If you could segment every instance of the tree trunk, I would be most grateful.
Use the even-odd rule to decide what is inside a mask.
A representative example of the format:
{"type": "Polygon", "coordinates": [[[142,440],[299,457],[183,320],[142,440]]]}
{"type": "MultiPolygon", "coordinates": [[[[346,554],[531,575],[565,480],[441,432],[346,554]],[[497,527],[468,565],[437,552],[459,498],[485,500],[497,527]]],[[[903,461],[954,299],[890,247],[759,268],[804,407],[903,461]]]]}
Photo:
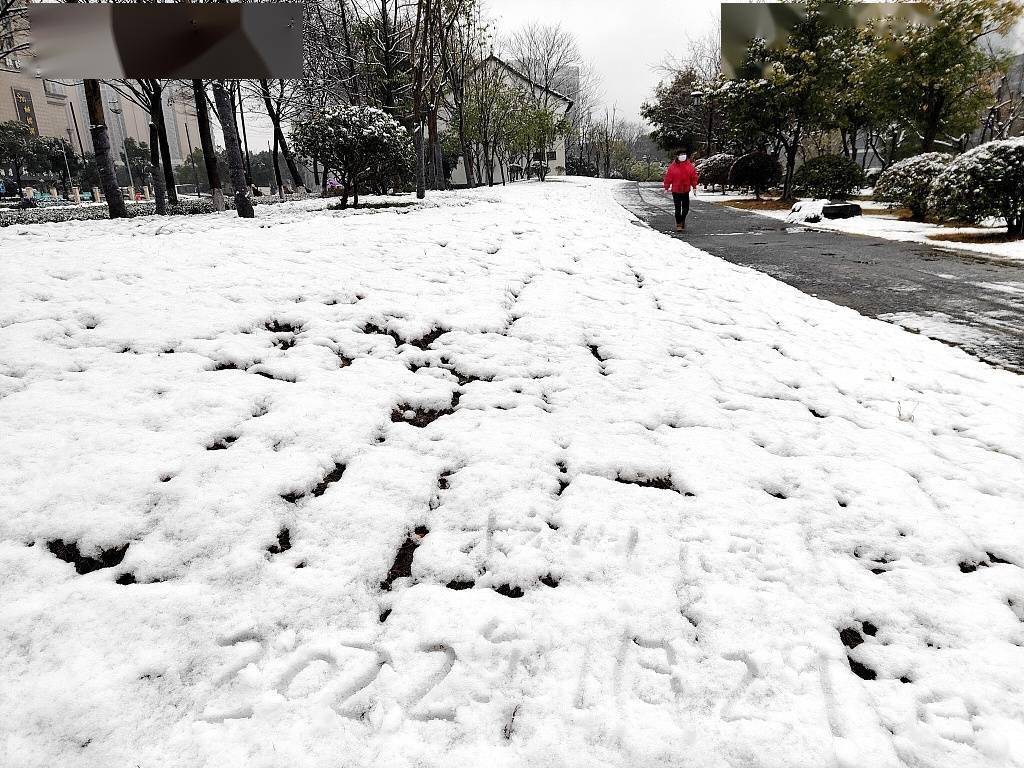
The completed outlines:
{"type": "Polygon", "coordinates": [[[275,131],[271,156],[275,179],[278,195],[280,200],[284,200],[284,193],[279,158],[279,147],[277,134],[275,131]]]}
{"type": "Polygon", "coordinates": [[[150,163],[154,189],[155,203],[155,212],[159,215],[166,215],[167,211],[165,181],[161,171],[160,165],[158,141],[158,130],[155,123],[150,121],[150,163]]]}
{"type": "Polygon", "coordinates": [[[296,191],[304,191],[304,185],[302,177],[298,170],[294,157],[289,148],[281,127],[280,109],[275,108],[267,80],[260,79],[261,90],[268,116],[272,123],[275,135],[275,142],[283,155],[296,191]]]}
{"type": "Polygon", "coordinates": [[[460,106],[458,120],[459,124],[458,129],[460,146],[462,154],[467,187],[471,188],[475,186],[474,181],[474,177],[469,143],[466,134],[464,108],[460,106]]]}
{"type": "Polygon", "coordinates": [[[487,185],[490,187],[494,185],[493,172],[493,160],[490,142],[486,138],[483,143],[484,172],[486,176],[487,185]]]}
{"type": "Polygon", "coordinates": [[[215,210],[220,211],[225,210],[225,205],[221,179],[220,179],[215,148],[213,142],[207,105],[205,88],[201,79],[192,79],[193,90],[198,120],[201,143],[206,171],[213,199],[215,210]]]}
{"type": "Polygon", "coordinates": [[[151,103],[151,116],[158,130],[159,144],[164,176],[166,183],[168,200],[171,205],[176,205],[178,201],[170,154],[162,101],[162,91],[156,91],[151,103]]]}
{"type": "Polygon", "coordinates": [[[792,186],[796,160],[799,147],[799,141],[794,139],[786,149],[786,167],[783,190],[782,201],[792,201],[794,198],[792,186]]]}
{"type": "Polygon", "coordinates": [[[242,218],[254,218],[254,210],[246,180],[244,165],[238,135],[235,129],[233,105],[222,81],[216,79],[213,83],[214,97],[224,136],[228,163],[234,194],[234,198],[237,215],[242,218]]]}
{"type": "Polygon", "coordinates": [[[425,167],[424,127],[422,121],[418,121],[415,127],[413,136],[414,140],[414,147],[416,155],[416,196],[419,200],[425,198],[425,167]]]}
{"type": "Polygon", "coordinates": [[[291,150],[281,129],[277,126],[278,141],[281,153],[284,158],[296,192],[304,192],[305,188],[304,181],[301,174],[298,170],[294,155],[291,150]]]}
{"type": "Polygon", "coordinates": [[[127,208],[117,184],[113,156],[103,110],[102,98],[99,80],[83,80],[88,109],[91,135],[102,188],[106,197],[110,218],[128,217],[127,208]]]}
{"type": "Polygon", "coordinates": [[[241,135],[241,142],[244,142],[244,167],[245,179],[247,187],[253,185],[253,180],[251,164],[251,156],[247,140],[247,133],[245,125],[243,104],[240,98],[237,102],[237,115],[236,112],[235,87],[233,86],[229,92],[229,100],[231,107],[231,113],[235,136],[241,135]],[[241,134],[239,134],[239,115],[241,122],[241,134]]]}

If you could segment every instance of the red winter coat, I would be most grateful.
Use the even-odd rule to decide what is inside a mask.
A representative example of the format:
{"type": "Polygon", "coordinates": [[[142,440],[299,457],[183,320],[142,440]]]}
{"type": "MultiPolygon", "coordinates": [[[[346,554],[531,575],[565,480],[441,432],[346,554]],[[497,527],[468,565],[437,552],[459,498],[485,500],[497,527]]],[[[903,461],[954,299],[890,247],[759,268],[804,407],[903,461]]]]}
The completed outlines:
{"type": "Polygon", "coordinates": [[[688,160],[681,162],[674,160],[669,166],[665,175],[663,184],[666,190],[670,189],[674,193],[688,193],[692,190],[696,190],[698,185],[698,174],[693,164],[688,160]]]}

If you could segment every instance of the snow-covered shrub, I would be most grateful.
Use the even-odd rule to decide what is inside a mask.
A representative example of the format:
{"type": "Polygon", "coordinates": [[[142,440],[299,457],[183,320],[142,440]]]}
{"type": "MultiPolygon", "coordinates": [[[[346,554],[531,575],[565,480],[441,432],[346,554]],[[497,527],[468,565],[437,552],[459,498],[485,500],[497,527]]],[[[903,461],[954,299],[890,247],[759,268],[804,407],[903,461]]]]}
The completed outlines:
{"type": "Polygon", "coordinates": [[[882,173],[882,169],[876,167],[874,168],[868,168],[864,173],[864,181],[867,186],[874,187],[877,183],[882,173]]]}
{"type": "Polygon", "coordinates": [[[796,191],[817,198],[823,198],[845,200],[861,187],[864,179],[862,170],[857,164],[844,157],[836,155],[821,155],[805,162],[794,174],[794,186],[796,191]]]}
{"type": "Polygon", "coordinates": [[[782,177],[782,167],[777,158],[763,152],[752,152],[736,159],[730,170],[729,183],[734,188],[745,188],[753,190],[757,199],[760,199],[761,193],[779,182],[782,177]]]}
{"type": "Polygon", "coordinates": [[[875,186],[874,198],[879,201],[896,203],[910,210],[915,220],[923,221],[928,212],[928,200],[933,182],[946,171],[952,158],[949,154],[932,152],[921,154],[896,163],[881,174],[875,186]]]}
{"type": "MultiPolygon", "coordinates": [[[[0,211],[0,228],[14,225],[58,223],[73,221],[102,220],[110,218],[107,206],[103,205],[78,206],[67,205],[58,207],[39,208],[26,210],[13,209],[0,211]]],[[[216,212],[212,202],[207,198],[179,198],[179,204],[168,206],[168,215],[204,215],[216,212]]],[[[133,217],[155,215],[155,202],[140,202],[127,206],[128,216],[133,217]]],[[[255,202],[259,205],[269,205],[281,202],[277,196],[268,196],[255,202]]],[[[289,195],[285,202],[312,198],[319,196],[314,194],[298,195],[289,195]]],[[[228,210],[234,210],[234,200],[227,196],[225,203],[228,210]]]]}
{"type": "Polygon", "coordinates": [[[736,158],[733,154],[719,153],[700,160],[696,165],[700,183],[714,191],[714,187],[721,186],[723,195],[729,180],[731,170],[736,158]]]}
{"type": "Polygon", "coordinates": [[[307,158],[316,158],[328,172],[338,175],[345,190],[342,196],[343,204],[347,202],[347,195],[350,190],[357,200],[360,188],[378,190],[404,187],[410,177],[414,164],[413,145],[407,130],[383,110],[373,107],[344,105],[325,110],[298,123],[292,133],[293,144],[299,154],[307,158]]]}
{"type": "Polygon", "coordinates": [[[989,218],[1005,219],[1009,236],[1024,237],[1024,137],[990,142],[979,146],[954,159],[943,174],[936,179],[932,187],[929,203],[934,211],[945,218],[958,219],[977,223],[989,218]]]}

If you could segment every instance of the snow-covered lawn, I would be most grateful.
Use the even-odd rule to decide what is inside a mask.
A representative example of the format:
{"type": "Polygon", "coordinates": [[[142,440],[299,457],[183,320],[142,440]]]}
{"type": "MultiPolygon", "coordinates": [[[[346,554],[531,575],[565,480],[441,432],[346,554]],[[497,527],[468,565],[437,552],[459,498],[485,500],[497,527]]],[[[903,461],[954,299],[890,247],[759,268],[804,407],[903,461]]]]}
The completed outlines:
{"type": "MultiPolygon", "coordinates": [[[[899,241],[923,243],[951,250],[962,251],[1005,260],[1024,260],[1024,240],[1013,241],[987,240],[984,238],[1005,234],[1005,225],[999,227],[995,221],[992,226],[978,227],[950,227],[937,224],[904,220],[892,215],[867,212],[863,216],[833,220],[822,218],[816,222],[802,225],[817,229],[838,231],[899,241]],[[974,237],[978,242],[964,242],[946,239],[950,237],[974,237]]],[[[753,212],[782,220],[791,219],[789,210],[756,210],[753,212]]],[[[866,207],[885,206],[871,201],[855,201],[866,207]]],[[[813,200],[809,203],[813,210],[813,200]]],[[[722,201],[710,198],[717,203],[722,201]]]]}
{"type": "Polygon", "coordinates": [[[438,196],[425,208],[335,213],[304,203],[260,207],[252,222],[225,215],[12,227],[0,233],[0,758],[4,768],[371,766],[383,768],[513,766],[776,768],[1024,766],[1024,385],[948,347],[805,295],[761,273],[731,265],[641,226],[613,202],[611,183],[556,181],[438,196]]]}

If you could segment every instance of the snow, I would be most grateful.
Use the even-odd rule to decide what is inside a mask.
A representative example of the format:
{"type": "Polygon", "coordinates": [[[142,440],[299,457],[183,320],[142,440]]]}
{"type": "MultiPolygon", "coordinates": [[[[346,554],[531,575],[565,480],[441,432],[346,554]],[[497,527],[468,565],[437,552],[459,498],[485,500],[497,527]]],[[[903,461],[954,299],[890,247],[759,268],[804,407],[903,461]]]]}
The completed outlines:
{"type": "Polygon", "coordinates": [[[789,212],[786,212],[784,219],[787,223],[814,223],[822,221],[824,218],[823,214],[824,208],[830,201],[826,199],[803,200],[794,204],[789,212]]]}
{"type": "MultiPolygon", "coordinates": [[[[893,216],[870,214],[853,218],[832,220],[821,217],[821,205],[825,201],[802,201],[794,205],[802,206],[799,212],[757,209],[752,212],[793,223],[811,224],[814,229],[838,231],[898,241],[923,243],[947,250],[968,252],[1002,260],[1024,260],[1024,241],[990,242],[961,242],[942,239],[951,236],[986,235],[1005,231],[1005,227],[1000,227],[998,222],[986,222],[986,226],[972,227],[953,227],[921,222],[906,221],[893,216]]],[[[873,201],[856,201],[863,206],[868,207],[873,206],[873,201]]]]}
{"type": "Polygon", "coordinates": [[[1024,388],[1020,379],[939,343],[833,305],[645,228],[614,202],[611,182],[561,180],[433,196],[419,208],[330,212],[318,201],[258,207],[254,221],[226,214],[12,227],[0,233],[0,692],[0,764],[14,768],[65,766],[668,766],[747,767],[1024,765],[1024,536],[1024,388]]]}

